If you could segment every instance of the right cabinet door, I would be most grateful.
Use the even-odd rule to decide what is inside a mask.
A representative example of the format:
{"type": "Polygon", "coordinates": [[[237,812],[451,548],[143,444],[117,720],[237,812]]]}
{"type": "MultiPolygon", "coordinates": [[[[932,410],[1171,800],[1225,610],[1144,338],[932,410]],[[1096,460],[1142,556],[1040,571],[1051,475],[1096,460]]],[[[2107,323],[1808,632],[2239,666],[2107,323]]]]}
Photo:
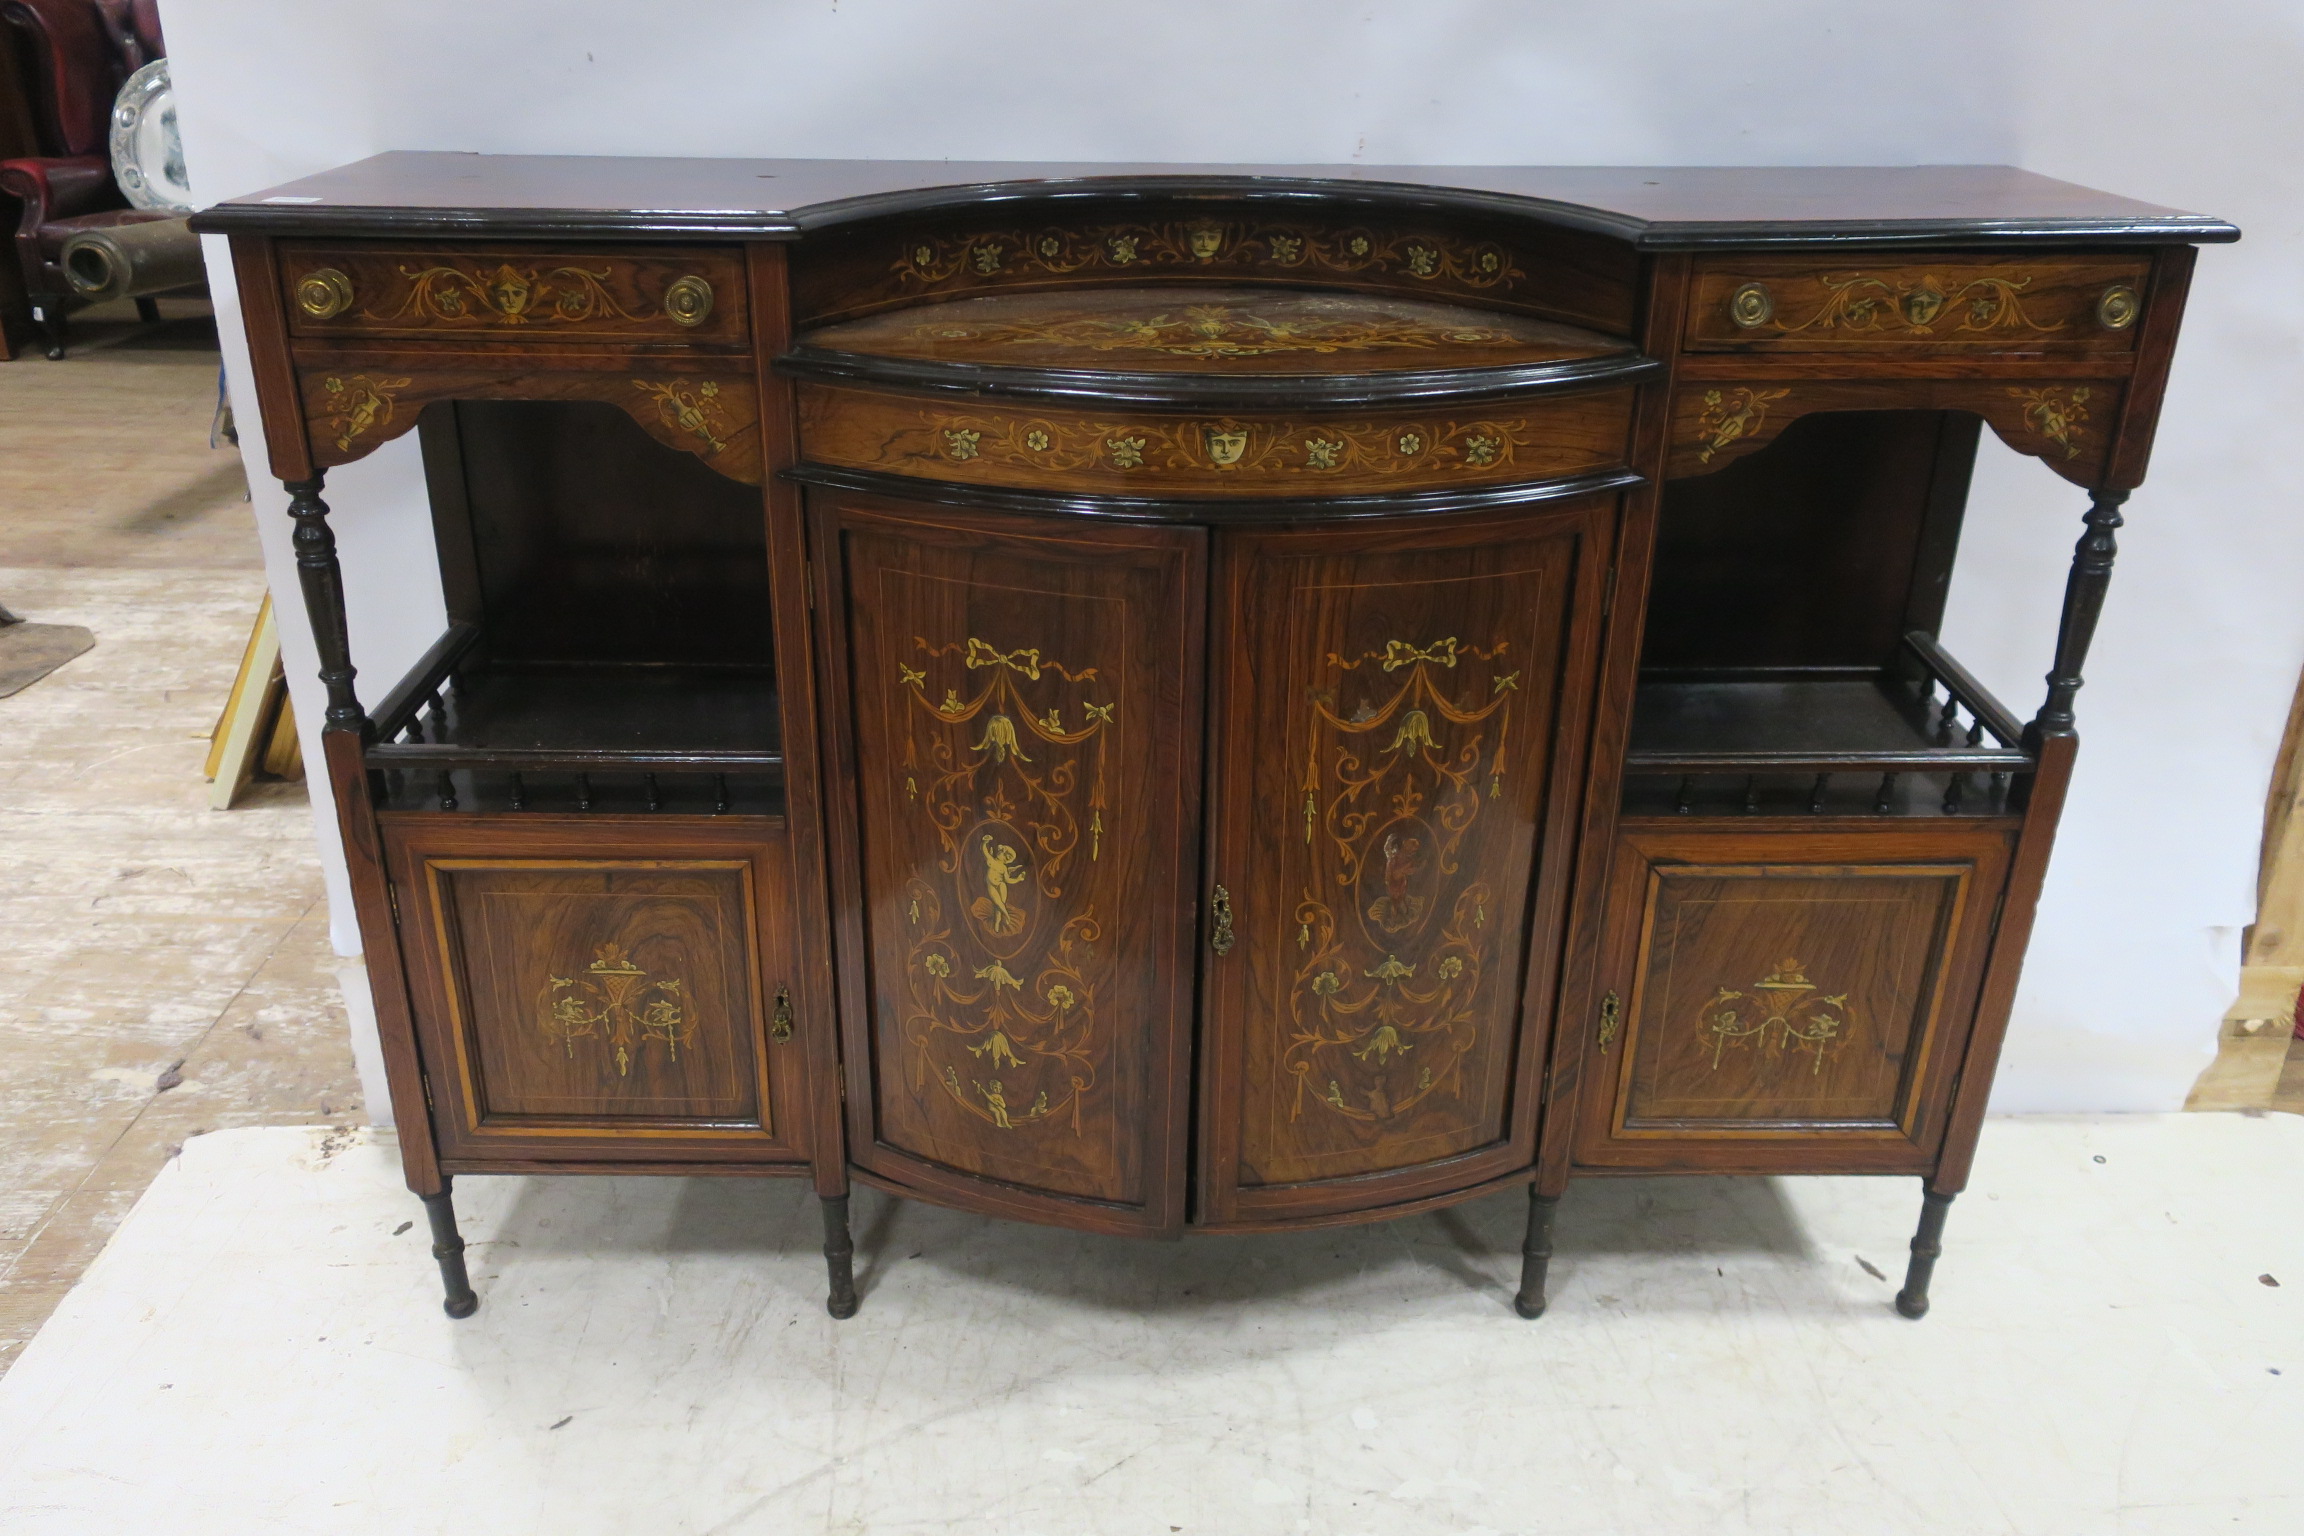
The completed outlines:
{"type": "Polygon", "coordinates": [[[1678,823],[1627,823],[1616,850],[1577,1140],[1577,1161],[1585,1166],[1829,1172],[1919,1172],[1932,1162],[1972,1024],[1977,990],[2004,883],[2012,832],[1992,826],[1707,829],[1678,823]]]}
{"type": "Polygon", "coordinates": [[[1209,914],[1204,930],[1200,1221],[1207,1226],[1265,1227],[1441,1197],[1527,1166],[1534,1145],[1534,1080],[1553,983],[1570,824],[1583,757],[1614,496],[1493,513],[1356,526],[1229,532],[1220,541],[1212,673],[1209,914]]]}

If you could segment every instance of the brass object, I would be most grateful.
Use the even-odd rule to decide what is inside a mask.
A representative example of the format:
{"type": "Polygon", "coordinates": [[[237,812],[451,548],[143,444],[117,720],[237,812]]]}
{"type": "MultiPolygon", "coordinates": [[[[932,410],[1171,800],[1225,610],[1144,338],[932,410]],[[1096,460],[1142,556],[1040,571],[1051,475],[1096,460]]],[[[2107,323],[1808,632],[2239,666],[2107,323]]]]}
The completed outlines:
{"type": "Polygon", "coordinates": [[[710,283],[700,276],[684,275],[667,286],[663,301],[664,312],[676,324],[690,329],[701,324],[713,313],[714,295],[710,283]]]}
{"type": "Polygon", "coordinates": [[[1718,1071],[1725,1050],[1749,1047],[1772,1056],[1805,1052],[1813,1056],[1811,1075],[1819,1075],[1828,1054],[1843,1043],[1854,1022],[1847,994],[1823,995],[1797,958],[1786,958],[1747,991],[1722,987],[1698,1009],[1700,1031],[1710,1044],[1714,1071],[1718,1071]]]}
{"type": "Polygon", "coordinates": [[[1214,887],[1211,905],[1214,924],[1210,942],[1212,950],[1220,957],[1229,954],[1235,943],[1234,925],[1229,892],[1222,884],[1214,887]]]}
{"type": "Polygon", "coordinates": [[[2098,323],[2106,329],[2115,331],[2127,329],[2134,324],[2141,311],[2141,297],[2134,288],[2124,284],[2116,284],[2106,289],[2099,301],[2095,312],[2098,323]]]}
{"type": "Polygon", "coordinates": [[[1706,390],[1703,399],[1705,408],[1698,421],[1698,431],[1704,445],[1697,453],[1698,462],[1709,463],[1714,456],[1741,439],[1756,436],[1764,424],[1771,404],[1789,396],[1790,389],[1755,389],[1744,385],[1730,388],[1706,390]]]}
{"type": "Polygon", "coordinates": [[[2089,387],[2047,386],[2033,389],[2010,387],[2009,394],[2025,402],[2023,416],[2028,425],[2042,437],[2064,449],[2067,460],[2079,457],[2086,432],[2084,424],[2090,418],[2086,404],[2092,393],[2089,387]]]}
{"type": "Polygon", "coordinates": [[[322,383],[328,398],[323,430],[335,432],[334,445],[340,451],[349,451],[357,438],[390,424],[395,413],[395,393],[410,386],[410,377],[377,377],[361,374],[346,378],[329,375],[322,383]]]}
{"type": "Polygon", "coordinates": [[[548,1036],[562,1040],[565,1054],[572,1059],[574,1039],[601,1038],[613,1051],[619,1075],[628,1077],[634,1054],[652,1042],[662,1044],[675,1063],[679,1046],[692,1040],[698,1026],[683,1006],[683,984],[677,979],[649,980],[650,972],[635,964],[621,943],[602,944],[582,977],[550,977],[538,1000],[541,1027],[548,1036]]]}
{"type": "Polygon", "coordinates": [[[1757,282],[1747,282],[1734,290],[1728,298],[1727,310],[1732,323],[1743,329],[1756,329],[1766,324],[1773,318],[1774,310],[1773,298],[1765,285],[1757,282]]]}
{"type": "Polygon", "coordinates": [[[771,1039],[780,1042],[791,1040],[793,1032],[793,1017],[789,989],[780,985],[776,994],[776,1004],[772,1018],[770,1032],[771,1039]]]}
{"type": "Polygon", "coordinates": [[[355,297],[350,279],[342,271],[332,268],[321,268],[307,274],[296,285],[296,298],[299,308],[312,319],[329,319],[351,308],[355,297]]]}
{"type": "Polygon", "coordinates": [[[1599,1013],[1598,1047],[1604,1054],[1614,1041],[1621,1027],[1621,998],[1612,989],[1603,996],[1599,1013]]]}

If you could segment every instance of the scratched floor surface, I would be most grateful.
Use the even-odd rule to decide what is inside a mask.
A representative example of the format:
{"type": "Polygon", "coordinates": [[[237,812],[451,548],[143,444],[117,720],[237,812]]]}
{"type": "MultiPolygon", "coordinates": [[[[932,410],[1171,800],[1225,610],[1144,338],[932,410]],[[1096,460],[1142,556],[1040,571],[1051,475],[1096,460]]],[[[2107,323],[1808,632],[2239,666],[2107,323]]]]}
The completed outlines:
{"type": "Polygon", "coordinates": [[[2304,1516],[2304,1118],[2199,1114],[1992,1123],[1971,1192],[1954,1209],[1932,1317],[1910,1324],[1888,1302],[1917,1196],[1912,1181],[1624,1180],[1576,1184],[1561,1209],[1553,1312],[1531,1325],[1509,1311],[1521,1202],[1512,1195],[1372,1229],[1156,1244],[1070,1235],[858,1195],[864,1308],[846,1324],[823,1315],[814,1202],[792,1181],[467,1179],[459,1187],[482,1310],[458,1324],[440,1314],[423,1225],[386,1146],[324,1130],[232,1130],[190,1142],[0,1388],[0,1526],[16,1536],[127,1532],[563,1536],[634,1532],[1006,1536],[1810,1533],[2294,1533],[2304,1516]]]}
{"type": "Polygon", "coordinates": [[[64,363],[31,355],[0,366],[0,603],[26,619],[89,626],[96,647],[0,704],[0,1370],[5,1370],[170,1154],[189,1134],[225,1126],[363,1118],[332,967],[309,809],[301,785],[259,786],[237,810],[211,812],[200,771],[207,742],[264,587],[237,454],[207,447],[217,363],[212,325],[170,301],[179,318],[155,330],[97,319],[64,363]],[[181,1084],[158,1087],[173,1065],[181,1084]]]}

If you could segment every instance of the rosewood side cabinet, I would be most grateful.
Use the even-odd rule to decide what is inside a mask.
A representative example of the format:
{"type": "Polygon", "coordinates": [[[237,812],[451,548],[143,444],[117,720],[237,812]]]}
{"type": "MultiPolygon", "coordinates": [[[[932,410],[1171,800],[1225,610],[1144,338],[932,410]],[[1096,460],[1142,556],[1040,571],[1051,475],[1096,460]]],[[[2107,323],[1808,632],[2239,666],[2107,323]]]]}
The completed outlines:
{"type": "Polygon", "coordinates": [[[1965,1184],[2075,749],[2074,702],[2128,494],[2142,480],[2196,250],[2233,227],[2007,169],[1253,168],[497,157],[401,152],[212,208],[195,227],[230,236],[273,473],[285,482],[328,701],[324,736],[410,1185],[427,1205],[451,1315],[473,1310],[449,1181],[488,1172],[795,1174],[823,1197],[833,1314],[853,1312],[850,1183],[1004,1217],[1148,1237],[1367,1222],[1527,1185],[1522,1315],[1542,1311],[1552,1209],[1572,1176],[1610,1173],[1907,1174],[1926,1191],[1900,1310],[1922,1315],[1949,1202],[1965,1184]],[[1995,698],[1936,638],[1983,429],[2070,483],[2084,516],[2044,702],[2027,718],[1995,698]],[[410,673],[358,687],[323,475],[413,431],[425,466],[448,626],[410,673]]]}

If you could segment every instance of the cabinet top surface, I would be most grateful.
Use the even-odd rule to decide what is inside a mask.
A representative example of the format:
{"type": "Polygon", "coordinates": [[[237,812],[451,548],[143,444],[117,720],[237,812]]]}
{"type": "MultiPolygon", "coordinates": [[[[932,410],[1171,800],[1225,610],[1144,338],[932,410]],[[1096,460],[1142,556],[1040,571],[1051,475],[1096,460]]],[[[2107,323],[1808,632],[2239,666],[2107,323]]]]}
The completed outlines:
{"type": "Polygon", "coordinates": [[[1222,166],[1107,163],[721,159],[502,155],[404,151],[388,153],[214,206],[195,220],[203,232],[537,235],[679,233],[786,239],[874,216],[1087,197],[1109,199],[1223,196],[1454,209],[1522,217],[1612,235],[1648,249],[1861,244],[1949,245],[1999,241],[2220,242],[2239,237],[2229,223],[2097,191],[2017,169],[1991,166],[1805,167],[1222,166]]]}
{"type": "Polygon", "coordinates": [[[958,362],[992,366],[1163,372],[1284,374],[1521,366],[1630,354],[1628,343],[1577,328],[1522,316],[1384,296],[1244,288],[1155,289],[997,295],[892,311],[818,328],[801,338],[810,346],[877,357],[958,362]]]}

